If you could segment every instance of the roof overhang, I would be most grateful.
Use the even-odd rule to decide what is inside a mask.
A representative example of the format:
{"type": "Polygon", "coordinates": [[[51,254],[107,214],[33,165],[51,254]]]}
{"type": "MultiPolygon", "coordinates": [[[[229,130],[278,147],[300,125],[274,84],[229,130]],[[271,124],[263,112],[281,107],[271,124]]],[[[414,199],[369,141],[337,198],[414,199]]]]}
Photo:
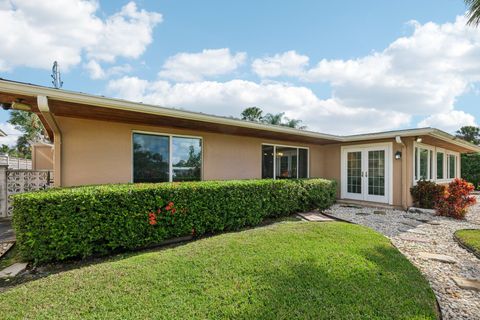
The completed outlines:
{"type": "Polygon", "coordinates": [[[14,101],[30,104],[33,111],[40,115],[40,119],[45,123],[37,104],[37,96],[44,96],[48,98],[52,113],[56,115],[61,116],[136,123],[141,124],[188,128],[207,131],[254,136],[273,139],[322,144],[342,143],[389,139],[393,139],[397,136],[404,137],[428,136],[458,147],[461,152],[480,152],[480,147],[467,142],[443,131],[433,128],[423,128],[344,136],[333,135],[310,131],[246,121],[171,108],[81,93],[0,79],[0,102],[10,103],[14,101]]]}

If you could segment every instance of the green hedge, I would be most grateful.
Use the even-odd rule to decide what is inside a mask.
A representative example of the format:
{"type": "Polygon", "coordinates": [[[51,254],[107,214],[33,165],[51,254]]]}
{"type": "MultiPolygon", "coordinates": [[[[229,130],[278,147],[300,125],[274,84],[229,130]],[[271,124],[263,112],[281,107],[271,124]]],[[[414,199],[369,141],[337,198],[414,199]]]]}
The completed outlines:
{"type": "Polygon", "coordinates": [[[40,263],[107,254],[116,250],[132,249],[157,244],[166,239],[193,234],[199,235],[237,229],[258,224],[265,218],[285,216],[296,212],[319,208],[327,208],[336,200],[336,182],[320,179],[305,180],[258,180],[173,183],[108,185],[53,189],[49,190],[15,195],[13,223],[15,229],[19,251],[24,259],[40,263]]]}

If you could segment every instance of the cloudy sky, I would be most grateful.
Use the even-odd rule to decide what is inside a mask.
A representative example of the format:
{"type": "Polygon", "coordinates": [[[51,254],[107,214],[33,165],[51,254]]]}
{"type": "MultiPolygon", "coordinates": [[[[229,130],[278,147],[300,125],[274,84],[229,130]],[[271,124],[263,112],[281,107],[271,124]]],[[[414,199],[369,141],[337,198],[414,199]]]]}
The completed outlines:
{"type": "MultiPolygon", "coordinates": [[[[302,119],[310,130],[338,134],[347,134],[415,127],[433,126],[452,132],[464,125],[476,125],[480,118],[480,87],[480,28],[466,27],[464,15],[466,9],[462,0],[408,0],[400,1],[366,0],[322,1],[314,0],[280,1],[165,0],[159,1],[15,0],[0,0],[0,20],[2,24],[0,35],[0,78],[51,86],[50,71],[54,59],[59,62],[64,82],[64,89],[121,98],[219,115],[236,116],[246,107],[259,106],[266,112],[285,112],[288,117],[302,119]]],[[[9,113],[0,112],[0,127],[11,134],[16,132],[5,123],[9,113]]]]}

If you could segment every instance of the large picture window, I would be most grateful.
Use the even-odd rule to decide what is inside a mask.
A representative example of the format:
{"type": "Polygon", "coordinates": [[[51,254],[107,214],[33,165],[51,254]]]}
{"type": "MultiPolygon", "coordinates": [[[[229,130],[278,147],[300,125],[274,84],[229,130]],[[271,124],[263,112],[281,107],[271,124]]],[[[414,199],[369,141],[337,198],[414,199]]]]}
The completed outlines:
{"type": "Polygon", "coordinates": [[[287,179],[304,178],[308,178],[309,171],[308,168],[309,161],[308,160],[308,149],[306,148],[285,146],[273,145],[262,145],[262,178],[287,179]]]}
{"type": "Polygon", "coordinates": [[[202,141],[200,138],[150,134],[138,133],[133,133],[133,182],[158,182],[181,181],[194,181],[201,180],[202,141]]]}

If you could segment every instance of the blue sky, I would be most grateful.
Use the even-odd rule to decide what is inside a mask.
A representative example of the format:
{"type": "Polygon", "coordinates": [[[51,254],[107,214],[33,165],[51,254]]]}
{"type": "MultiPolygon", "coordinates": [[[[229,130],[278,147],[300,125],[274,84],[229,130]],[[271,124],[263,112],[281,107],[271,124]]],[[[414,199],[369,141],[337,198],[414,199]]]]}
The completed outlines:
{"type": "MultiPolygon", "coordinates": [[[[402,1],[211,1],[104,1],[96,2],[73,0],[41,2],[20,0],[0,0],[0,17],[6,26],[3,37],[13,37],[4,48],[0,48],[0,77],[50,86],[50,67],[54,59],[59,60],[64,82],[64,89],[111,96],[215,114],[237,116],[243,108],[256,105],[268,112],[285,112],[288,117],[302,119],[311,130],[343,134],[432,125],[451,132],[462,125],[476,125],[480,115],[476,84],[480,78],[480,31],[466,26],[463,16],[466,9],[462,0],[402,1]]],[[[14,132],[5,122],[9,114],[3,111],[0,115],[0,128],[14,132]]]]}

